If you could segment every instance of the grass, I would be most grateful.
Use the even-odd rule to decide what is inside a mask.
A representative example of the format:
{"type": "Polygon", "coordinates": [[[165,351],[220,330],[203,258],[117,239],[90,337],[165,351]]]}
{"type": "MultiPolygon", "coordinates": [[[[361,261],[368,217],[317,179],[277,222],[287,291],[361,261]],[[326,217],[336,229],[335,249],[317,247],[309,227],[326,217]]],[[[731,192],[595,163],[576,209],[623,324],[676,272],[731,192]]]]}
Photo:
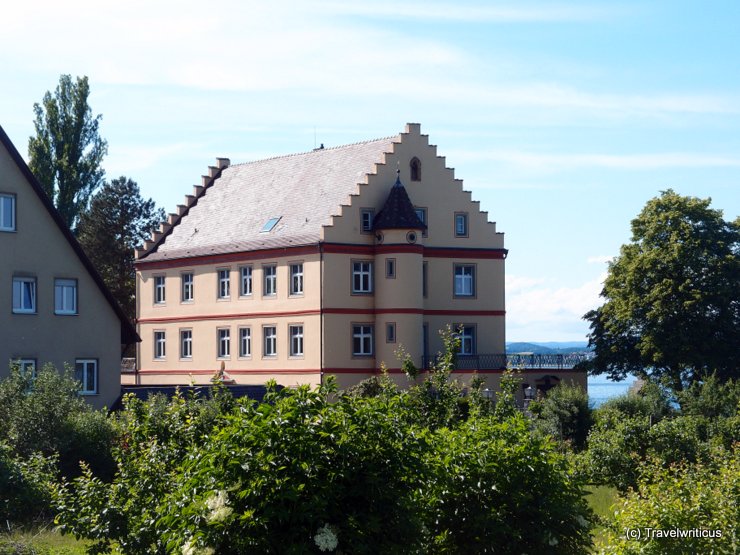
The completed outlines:
{"type": "Polygon", "coordinates": [[[82,540],[77,540],[71,536],[64,536],[54,529],[52,525],[48,524],[26,528],[20,528],[0,534],[0,555],[85,555],[89,542],[82,540]]]}
{"type": "MultiPolygon", "coordinates": [[[[612,515],[612,506],[618,499],[618,489],[607,486],[590,486],[586,488],[587,492],[587,500],[591,508],[599,519],[605,519],[612,515]]],[[[594,543],[597,548],[606,538],[606,531],[604,527],[597,523],[593,530],[594,543]]]]}

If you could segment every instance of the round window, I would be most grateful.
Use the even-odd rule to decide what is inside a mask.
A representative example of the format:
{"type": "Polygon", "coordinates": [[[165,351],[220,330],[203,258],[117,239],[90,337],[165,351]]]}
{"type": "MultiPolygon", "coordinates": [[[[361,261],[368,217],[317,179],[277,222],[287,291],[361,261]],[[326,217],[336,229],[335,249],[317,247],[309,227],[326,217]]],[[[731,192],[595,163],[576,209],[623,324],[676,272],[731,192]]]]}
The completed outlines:
{"type": "Polygon", "coordinates": [[[412,244],[416,242],[417,240],[417,236],[416,232],[412,231],[411,231],[407,233],[407,242],[412,244]]]}
{"type": "Polygon", "coordinates": [[[384,236],[382,232],[378,231],[375,236],[378,243],[382,243],[384,238],[384,236]]]}

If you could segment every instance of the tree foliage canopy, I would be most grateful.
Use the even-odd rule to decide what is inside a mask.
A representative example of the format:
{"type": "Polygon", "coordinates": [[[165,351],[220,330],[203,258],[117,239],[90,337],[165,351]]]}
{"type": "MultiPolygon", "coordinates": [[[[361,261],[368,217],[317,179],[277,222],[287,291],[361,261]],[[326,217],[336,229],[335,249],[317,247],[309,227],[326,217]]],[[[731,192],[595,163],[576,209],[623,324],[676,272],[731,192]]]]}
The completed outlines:
{"type": "Polygon", "coordinates": [[[93,116],[88,102],[89,86],[87,77],[78,77],[74,83],[70,75],[62,75],[54,94],[47,92],[44,96],[41,104],[34,103],[36,137],[29,137],[29,166],[62,216],[65,222],[71,229],[76,225],[79,215],[87,206],[91,195],[103,180],[104,171],[101,167],[102,158],[107,154],[107,142],[100,137],[98,129],[102,115],[93,116]]]}
{"type": "Polygon", "coordinates": [[[129,318],[133,320],[135,313],[135,285],[134,248],[145,241],[154,227],[165,218],[164,210],[156,208],[153,199],[143,200],[137,183],[124,176],[106,183],[94,196],[87,211],[81,215],[77,231],[78,239],[110,290],[129,318]]]}
{"type": "Polygon", "coordinates": [[[716,371],[720,380],[737,375],[740,359],[740,243],[740,219],[730,222],[724,220],[722,211],[709,208],[711,200],[682,196],[669,189],[648,202],[637,218],[632,221],[633,240],[621,248],[620,255],[611,262],[601,295],[606,303],[583,316],[590,324],[589,345],[594,348],[595,356],[589,367],[592,373],[606,373],[616,379],[622,379],[629,373],[663,379],[675,390],[680,391],[686,384],[716,371]]]}

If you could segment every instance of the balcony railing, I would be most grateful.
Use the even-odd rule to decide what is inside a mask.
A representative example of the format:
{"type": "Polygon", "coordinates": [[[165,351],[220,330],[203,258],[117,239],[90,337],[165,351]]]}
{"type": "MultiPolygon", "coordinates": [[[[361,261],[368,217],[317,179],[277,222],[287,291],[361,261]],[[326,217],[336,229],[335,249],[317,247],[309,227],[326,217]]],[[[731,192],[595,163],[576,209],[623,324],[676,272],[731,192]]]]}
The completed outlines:
{"type": "MultiPolygon", "coordinates": [[[[563,370],[572,369],[575,365],[588,359],[592,356],[588,353],[570,353],[568,354],[491,354],[457,355],[456,360],[456,369],[464,371],[485,370],[502,370],[508,367],[514,369],[551,369],[563,370]]],[[[422,367],[427,370],[438,357],[423,357],[422,367]]]]}

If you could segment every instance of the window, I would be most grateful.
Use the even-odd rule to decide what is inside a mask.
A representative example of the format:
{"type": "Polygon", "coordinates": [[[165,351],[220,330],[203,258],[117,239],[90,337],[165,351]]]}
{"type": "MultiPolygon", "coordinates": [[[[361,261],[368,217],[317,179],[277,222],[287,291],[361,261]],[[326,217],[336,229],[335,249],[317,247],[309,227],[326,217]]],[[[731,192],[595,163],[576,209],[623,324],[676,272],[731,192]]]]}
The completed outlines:
{"type": "Polygon", "coordinates": [[[372,227],[374,214],[374,210],[370,209],[361,209],[360,213],[361,217],[361,231],[364,233],[372,233],[372,227]]]}
{"type": "Polygon", "coordinates": [[[155,276],[154,281],[154,300],[155,304],[164,304],[166,299],[165,292],[165,276],[155,276]]]}
{"type": "Polygon", "coordinates": [[[252,266],[244,266],[240,268],[240,296],[247,296],[252,295],[252,270],[253,272],[252,266]]]}
{"type": "Polygon", "coordinates": [[[154,331],[154,359],[164,359],[166,355],[166,336],[164,331],[154,331]]]}
{"type": "Polygon", "coordinates": [[[75,362],[75,380],[81,383],[80,393],[86,395],[97,394],[98,390],[98,361],[94,359],[77,359],[75,362]]]}
{"type": "Polygon", "coordinates": [[[455,213],[455,237],[468,237],[468,215],[465,213],[455,213]]]}
{"type": "MultiPolygon", "coordinates": [[[[423,224],[427,225],[427,209],[423,208],[415,207],[415,212],[417,217],[423,224]]],[[[425,227],[422,233],[422,237],[427,237],[427,228],[425,227]]]]}
{"type": "Polygon", "coordinates": [[[475,326],[462,326],[459,333],[460,343],[460,347],[459,354],[464,355],[474,355],[476,351],[475,331],[476,332],[475,326]]]}
{"type": "Polygon", "coordinates": [[[428,263],[423,261],[422,268],[422,290],[423,298],[428,298],[428,263]]]}
{"type": "Polygon", "coordinates": [[[386,258],[386,278],[391,278],[391,279],[396,277],[396,258],[386,258]]]}
{"type": "Polygon", "coordinates": [[[62,315],[72,315],[77,314],[77,281],[72,279],[55,279],[55,314],[62,315]]]}
{"type": "Polygon", "coordinates": [[[290,265],[290,295],[302,295],[304,291],[304,284],[303,263],[295,263],[290,265]]]}
{"type": "Polygon", "coordinates": [[[22,313],[29,314],[37,312],[36,295],[36,278],[28,277],[13,277],[13,313],[22,313]]]}
{"type": "Polygon", "coordinates": [[[230,271],[227,267],[227,269],[218,269],[218,299],[228,299],[230,296],[230,271]]]}
{"type": "Polygon", "coordinates": [[[36,360],[28,358],[21,358],[17,360],[18,367],[22,375],[29,375],[33,378],[37,377],[36,376],[36,360]]]}
{"type": "Polygon", "coordinates": [[[192,330],[180,330],[180,359],[192,359],[192,330]]]}
{"type": "Polygon", "coordinates": [[[353,330],[353,355],[358,356],[370,356],[373,352],[373,327],[369,324],[354,324],[352,328],[353,330]]]}
{"type": "Polygon", "coordinates": [[[471,265],[455,265],[454,270],[454,295],[457,297],[471,297],[475,296],[475,266],[471,265]]]}
{"type": "Polygon", "coordinates": [[[247,357],[251,356],[251,328],[243,327],[239,329],[239,357],[247,357]]]}
{"type": "Polygon", "coordinates": [[[230,328],[217,328],[217,335],[218,347],[217,345],[218,358],[226,358],[230,357],[230,328]]]}
{"type": "Polygon", "coordinates": [[[12,232],[16,230],[15,215],[15,196],[10,194],[0,194],[0,231],[12,232]]]}
{"type": "Polygon", "coordinates": [[[353,270],[352,293],[372,293],[372,262],[366,261],[361,261],[359,262],[353,262],[353,270]]]}
{"type": "Polygon", "coordinates": [[[421,161],[415,157],[410,160],[410,175],[411,181],[421,181],[421,161]]]}
{"type": "Polygon", "coordinates": [[[281,218],[282,217],[275,217],[267,220],[267,221],[262,228],[261,231],[263,233],[269,232],[274,228],[281,218]]]}
{"type": "Polygon", "coordinates": [[[391,322],[386,324],[386,343],[396,343],[396,323],[391,322]]]}
{"type": "Polygon", "coordinates": [[[191,272],[181,274],[181,298],[182,302],[192,302],[194,299],[194,276],[192,272],[191,272]]]}
{"type": "Polygon", "coordinates": [[[304,352],[304,344],[303,325],[289,325],[290,347],[290,356],[303,356],[304,352]]]}
{"type": "Polygon", "coordinates": [[[277,335],[275,326],[265,326],[263,329],[264,344],[263,345],[263,356],[268,357],[277,356],[277,335]]]}
{"type": "Polygon", "coordinates": [[[263,296],[275,296],[277,291],[277,274],[277,269],[276,265],[267,265],[263,267],[263,296]]]}

